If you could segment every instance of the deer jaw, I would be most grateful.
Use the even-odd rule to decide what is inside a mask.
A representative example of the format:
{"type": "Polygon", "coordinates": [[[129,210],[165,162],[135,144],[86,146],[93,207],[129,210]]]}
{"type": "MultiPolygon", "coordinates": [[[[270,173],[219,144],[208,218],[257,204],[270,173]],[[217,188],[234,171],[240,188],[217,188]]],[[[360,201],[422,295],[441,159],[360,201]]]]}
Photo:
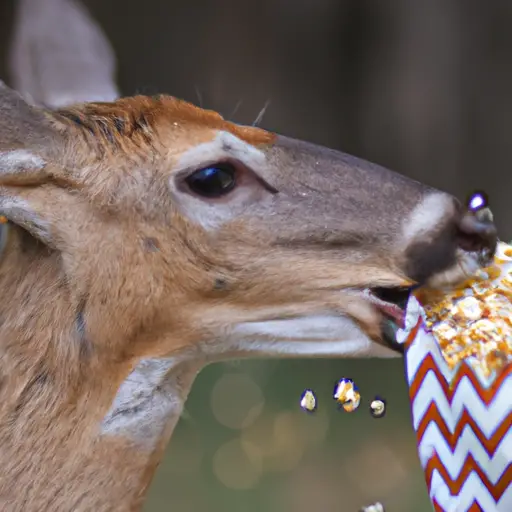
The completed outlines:
{"type": "Polygon", "coordinates": [[[16,511],[29,503],[32,509],[72,510],[122,510],[139,505],[198,370],[207,362],[237,357],[343,356],[392,356],[382,337],[382,313],[368,297],[368,289],[401,287],[438,278],[457,280],[491,255],[497,242],[494,227],[473,233],[474,251],[461,248],[459,227],[463,216],[455,199],[345,154],[225,122],[220,116],[169,97],[123,99],[111,104],[86,104],[55,112],[31,107],[4,86],[0,90],[0,213],[7,218],[12,236],[0,261],[0,287],[8,299],[1,310],[0,361],[6,381],[0,402],[0,453],[5,475],[0,481],[0,502],[16,511]],[[216,197],[200,195],[188,179],[200,170],[218,165],[230,165],[236,185],[216,197]],[[22,495],[13,496],[14,482],[30,479],[22,495]],[[67,456],[76,445],[81,449],[73,460],[67,456]]]}

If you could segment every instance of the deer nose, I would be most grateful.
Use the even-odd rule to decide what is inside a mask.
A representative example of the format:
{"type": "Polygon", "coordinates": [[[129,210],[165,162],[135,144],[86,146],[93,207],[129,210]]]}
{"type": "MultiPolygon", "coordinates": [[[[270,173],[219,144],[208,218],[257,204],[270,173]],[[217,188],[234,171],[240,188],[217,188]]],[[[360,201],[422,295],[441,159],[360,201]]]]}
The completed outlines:
{"type": "Polygon", "coordinates": [[[483,251],[492,255],[494,254],[498,240],[497,230],[493,221],[493,216],[491,211],[487,206],[476,211],[468,210],[460,219],[458,227],[458,237],[459,247],[467,251],[483,251]]]}

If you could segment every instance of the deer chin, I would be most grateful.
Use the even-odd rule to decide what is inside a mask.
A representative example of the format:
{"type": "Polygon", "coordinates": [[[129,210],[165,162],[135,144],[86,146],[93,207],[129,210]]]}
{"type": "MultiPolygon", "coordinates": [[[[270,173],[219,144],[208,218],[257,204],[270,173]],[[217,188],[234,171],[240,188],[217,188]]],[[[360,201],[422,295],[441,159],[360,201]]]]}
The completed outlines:
{"type": "Polygon", "coordinates": [[[356,357],[370,357],[389,358],[401,355],[393,348],[376,342],[367,335],[357,322],[346,316],[331,314],[323,314],[276,320],[240,323],[234,326],[231,332],[233,342],[230,348],[234,349],[237,356],[266,357],[303,357],[314,358],[343,357],[347,358],[356,357]]]}
{"type": "MultiPolygon", "coordinates": [[[[251,320],[244,315],[236,321],[231,321],[240,313],[233,311],[230,317],[230,327],[224,331],[223,343],[209,343],[203,346],[208,358],[217,360],[231,358],[248,357],[396,357],[402,354],[402,346],[396,342],[396,332],[404,323],[406,305],[412,288],[389,288],[343,289],[342,301],[330,309],[312,311],[309,307],[300,310],[283,312],[281,319],[274,310],[260,311],[251,320]],[[220,353],[216,353],[221,345],[224,349],[220,353]]],[[[220,320],[219,314],[215,313],[216,321],[220,320]]]]}

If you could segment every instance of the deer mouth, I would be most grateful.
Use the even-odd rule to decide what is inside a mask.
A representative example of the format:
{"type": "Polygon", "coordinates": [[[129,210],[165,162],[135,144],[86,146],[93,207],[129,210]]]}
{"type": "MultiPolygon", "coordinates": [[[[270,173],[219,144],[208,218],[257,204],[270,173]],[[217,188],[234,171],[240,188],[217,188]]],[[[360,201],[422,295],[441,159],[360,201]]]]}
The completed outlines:
{"type": "Polygon", "coordinates": [[[405,312],[412,288],[397,287],[395,288],[379,288],[366,289],[367,299],[382,313],[385,319],[382,329],[383,338],[389,347],[398,352],[403,352],[403,345],[396,343],[396,333],[398,329],[405,327],[405,312]]]}

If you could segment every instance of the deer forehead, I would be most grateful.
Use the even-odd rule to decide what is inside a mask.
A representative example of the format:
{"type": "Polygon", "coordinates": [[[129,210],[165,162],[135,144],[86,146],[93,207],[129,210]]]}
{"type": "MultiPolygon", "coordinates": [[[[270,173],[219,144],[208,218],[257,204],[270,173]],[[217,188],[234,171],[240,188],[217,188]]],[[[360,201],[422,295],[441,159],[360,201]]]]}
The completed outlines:
{"type": "Polygon", "coordinates": [[[91,134],[97,143],[100,138],[106,146],[110,145],[128,152],[138,145],[145,149],[152,145],[166,147],[175,154],[214,139],[218,132],[227,132],[253,147],[274,143],[275,135],[260,128],[240,126],[225,120],[216,112],[202,109],[184,101],[168,96],[151,97],[137,96],[129,98],[124,98],[111,103],[88,103],[56,111],[56,115],[79,128],[82,132],[91,134]]]}
{"type": "Polygon", "coordinates": [[[186,173],[227,160],[236,160],[256,171],[261,170],[265,162],[264,150],[275,141],[276,135],[258,128],[239,126],[224,120],[218,113],[202,109],[172,97],[163,96],[158,98],[138,97],[121,99],[113,103],[90,103],[56,111],[57,121],[68,135],[68,149],[56,157],[64,160],[56,164],[72,169],[79,184],[85,187],[85,193],[101,201],[102,196],[110,201],[123,198],[140,203],[158,197],[162,192],[162,181],[179,172],[186,173]]]}
{"type": "MultiPolygon", "coordinates": [[[[218,122],[211,122],[212,118],[204,117],[204,111],[199,111],[192,121],[182,117],[172,117],[173,121],[166,125],[162,143],[164,147],[164,154],[169,165],[168,171],[173,174],[183,171],[192,171],[227,160],[233,160],[238,161],[250,168],[260,172],[264,170],[266,161],[265,150],[275,139],[275,135],[260,129],[251,127],[242,127],[225,121],[219,116],[212,119],[218,122]]],[[[197,107],[190,106],[193,112],[197,112],[197,107]]]]}

